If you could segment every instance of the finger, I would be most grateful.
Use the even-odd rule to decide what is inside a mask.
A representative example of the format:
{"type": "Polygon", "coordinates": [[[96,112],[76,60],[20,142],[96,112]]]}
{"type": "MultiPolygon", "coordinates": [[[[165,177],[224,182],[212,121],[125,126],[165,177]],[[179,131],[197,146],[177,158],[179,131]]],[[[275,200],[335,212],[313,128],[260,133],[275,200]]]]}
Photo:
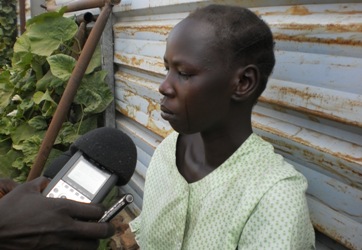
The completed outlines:
{"type": "Polygon", "coordinates": [[[74,227],[80,237],[89,238],[103,239],[108,238],[114,235],[115,231],[115,230],[114,226],[110,223],[106,223],[106,222],[102,223],[92,222],[87,222],[77,221],[74,223],[74,227]]]}
{"type": "Polygon", "coordinates": [[[35,190],[39,192],[42,192],[46,187],[49,183],[51,181],[47,178],[42,176],[43,177],[39,177],[29,182],[22,185],[22,186],[26,186],[27,189],[31,188],[29,189],[35,190]]]}
{"type": "Polygon", "coordinates": [[[0,198],[4,196],[11,191],[17,186],[20,185],[11,179],[7,179],[9,178],[4,179],[0,178],[0,198]]]}
{"type": "Polygon", "coordinates": [[[100,219],[103,215],[105,210],[102,206],[98,204],[84,203],[66,199],[54,199],[57,207],[62,208],[66,210],[68,215],[74,218],[81,220],[96,220],[100,219]]]}
{"type": "Polygon", "coordinates": [[[52,246],[48,249],[67,250],[97,250],[99,245],[99,240],[95,239],[66,239],[68,240],[64,241],[60,244],[54,245],[56,246],[52,246]]]}

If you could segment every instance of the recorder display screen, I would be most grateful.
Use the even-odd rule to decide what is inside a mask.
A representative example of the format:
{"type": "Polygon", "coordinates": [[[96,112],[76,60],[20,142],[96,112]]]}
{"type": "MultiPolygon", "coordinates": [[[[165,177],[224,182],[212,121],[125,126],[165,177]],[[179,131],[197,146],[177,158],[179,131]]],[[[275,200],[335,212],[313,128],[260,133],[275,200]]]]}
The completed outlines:
{"type": "Polygon", "coordinates": [[[80,157],[73,167],[70,170],[66,176],[71,180],[73,184],[79,185],[93,196],[94,196],[111,175],[94,166],[88,161],[84,157],[80,157]]]}

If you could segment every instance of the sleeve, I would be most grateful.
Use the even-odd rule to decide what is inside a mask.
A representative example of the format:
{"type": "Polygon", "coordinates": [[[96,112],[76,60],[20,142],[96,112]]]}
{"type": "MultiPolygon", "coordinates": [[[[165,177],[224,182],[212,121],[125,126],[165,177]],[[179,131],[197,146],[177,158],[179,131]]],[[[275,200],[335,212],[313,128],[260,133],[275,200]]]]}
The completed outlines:
{"type": "Polygon", "coordinates": [[[135,239],[138,245],[140,245],[140,229],[141,219],[141,215],[140,215],[137,217],[129,223],[130,229],[133,234],[134,232],[135,238],[135,239]]]}
{"type": "Polygon", "coordinates": [[[273,186],[262,198],[246,224],[241,235],[238,246],[239,250],[265,249],[270,250],[274,249],[293,250],[302,250],[315,249],[315,239],[314,230],[309,217],[309,213],[305,193],[307,186],[306,179],[302,176],[295,176],[280,181],[273,186]]]}

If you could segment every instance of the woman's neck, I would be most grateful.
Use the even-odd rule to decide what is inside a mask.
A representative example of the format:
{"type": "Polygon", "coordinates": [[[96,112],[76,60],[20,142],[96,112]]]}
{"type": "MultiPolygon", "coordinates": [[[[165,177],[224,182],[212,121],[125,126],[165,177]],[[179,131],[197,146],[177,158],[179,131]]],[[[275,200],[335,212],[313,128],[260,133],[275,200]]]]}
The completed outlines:
{"type": "Polygon", "coordinates": [[[190,183],[197,181],[201,179],[223,164],[244,142],[251,134],[252,130],[250,125],[249,129],[244,128],[243,130],[240,129],[236,131],[228,133],[198,133],[187,135],[180,135],[177,145],[176,156],[177,166],[181,175],[190,183]]]}

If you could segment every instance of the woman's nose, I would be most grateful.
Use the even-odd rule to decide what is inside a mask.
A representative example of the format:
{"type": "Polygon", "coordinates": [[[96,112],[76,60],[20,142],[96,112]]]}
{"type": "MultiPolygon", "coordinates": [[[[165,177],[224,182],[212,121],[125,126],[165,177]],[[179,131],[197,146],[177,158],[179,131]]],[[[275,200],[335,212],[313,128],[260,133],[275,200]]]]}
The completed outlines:
{"type": "Polygon", "coordinates": [[[169,73],[168,73],[163,81],[160,85],[159,88],[159,92],[163,95],[169,97],[171,97],[175,95],[175,91],[173,87],[172,80],[169,73]]]}

